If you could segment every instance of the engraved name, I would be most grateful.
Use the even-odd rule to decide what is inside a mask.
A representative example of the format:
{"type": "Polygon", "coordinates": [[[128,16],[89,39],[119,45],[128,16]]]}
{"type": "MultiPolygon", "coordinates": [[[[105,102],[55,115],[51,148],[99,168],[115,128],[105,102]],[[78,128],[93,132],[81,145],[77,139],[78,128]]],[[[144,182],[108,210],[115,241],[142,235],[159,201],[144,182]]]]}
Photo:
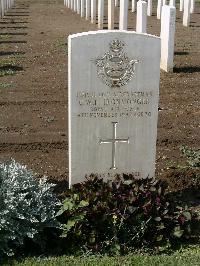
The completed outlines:
{"type": "Polygon", "coordinates": [[[151,108],[153,96],[153,92],[151,91],[146,92],[146,91],[135,92],[123,91],[101,92],[95,92],[79,91],[76,96],[76,100],[79,107],[79,111],[77,114],[78,117],[83,118],[139,118],[143,118],[147,117],[148,118],[152,116],[151,108]]]}

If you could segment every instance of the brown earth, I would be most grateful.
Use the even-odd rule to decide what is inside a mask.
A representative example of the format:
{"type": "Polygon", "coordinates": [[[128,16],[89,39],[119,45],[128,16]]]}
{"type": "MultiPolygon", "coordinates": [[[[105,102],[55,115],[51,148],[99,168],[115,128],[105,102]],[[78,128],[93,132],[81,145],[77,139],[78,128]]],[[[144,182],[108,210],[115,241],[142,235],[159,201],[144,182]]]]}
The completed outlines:
{"type": "MultiPolygon", "coordinates": [[[[67,36],[74,33],[92,30],[97,30],[97,26],[90,23],[63,5],[63,1],[43,0],[17,0],[15,5],[0,22],[0,72],[12,70],[14,75],[6,75],[0,78],[0,159],[4,160],[11,157],[31,168],[40,175],[46,175],[53,180],[67,180],[68,172],[67,103],[67,36]]],[[[171,190],[186,189],[194,182],[190,174],[181,178],[179,174],[173,175],[169,169],[170,164],[183,163],[183,157],[179,149],[180,145],[186,145],[192,148],[198,148],[199,142],[199,114],[200,48],[200,6],[196,5],[195,13],[191,17],[191,24],[188,28],[182,26],[182,13],[177,10],[175,44],[174,73],[166,73],[161,70],[158,131],[157,152],[157,175],[169,181],[171,190]]],[[[158,35],[160,31],[160,21],[156,19],[156,6],[154,2],[154,12],[152,17],[148,17],[148,33],[158,35]]],[[[135,30],[135,14],[130,12],[129,21],[129,30],[135,30]]],[[[116,22],[118,13],[116,8],[116,22]]],[[[115,23],[116,29],[119,24],[115,23]]]]}

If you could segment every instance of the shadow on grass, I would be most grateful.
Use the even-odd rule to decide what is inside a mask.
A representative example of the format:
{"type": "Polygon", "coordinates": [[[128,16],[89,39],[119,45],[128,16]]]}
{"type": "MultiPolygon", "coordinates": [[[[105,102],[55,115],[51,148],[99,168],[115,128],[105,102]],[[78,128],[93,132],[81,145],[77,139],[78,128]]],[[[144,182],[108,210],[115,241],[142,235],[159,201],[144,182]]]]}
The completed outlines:
{"type": "Polygon", "coordinates": [[[190,52],[178,51],[173,54],[178,55],[188,55],[189,53],[190,52]]]}
{"type": "Polygon", "coordinates": [[[9,44],[22,43],[27,43],[27,41],[0,41],[0,44],[9,44]]]}
{"type": "Polygon", "coordinates": [[[11,56],[20,55],[24,55],[25,53],[26,52],[22,52],[8,51],[0,51],[0,56],[11,56]]]}
{"type": "Polygon", "coordinates": [[[0,23],[1,24],[23,24],[28,23],[30,22],[24,21],[3,21],[1,22],[0,23]]]}
{"type": "Polygon", "coordinates": [[[2,26],[4,27],[0,27],[0,29],[26,29],[29,27],[23,26],[19,27],[15,26],[4,26],[6,27],[2,26]]]}
{"type": "Polygon", "coordinates": [[[200,66],[188,66],[186,67],[174,67],[173,72],[176,73],[193,73],[200,72],[200,66]]]}
{"type": "Polygon", "coordinates": [[[0,77],[4,76],[13,75],[17,73],[15,72],[23,71],[23,67],[15,65],[11,65],[7,64],[8,65],[1,66],[0,69],[0,77]]]}
{"type": "Polygon", "coordinates": [[[11,36],[25,36],[28,34],[26,33],[11,33],[7,32],[5,33],[0,33],[0,36],[4,35],[8,36],[6,35],[11,36]]]}

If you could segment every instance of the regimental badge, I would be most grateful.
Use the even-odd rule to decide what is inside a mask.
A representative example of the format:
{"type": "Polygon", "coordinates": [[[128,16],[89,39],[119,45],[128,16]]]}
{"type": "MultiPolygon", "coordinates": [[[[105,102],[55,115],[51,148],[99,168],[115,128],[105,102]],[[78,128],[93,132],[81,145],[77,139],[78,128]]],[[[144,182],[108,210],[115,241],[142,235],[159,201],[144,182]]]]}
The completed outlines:
{"type": "Polygon", "coordinates": [[[103,55],[103,56],[96,59],[95,58],[95,63],[97,67],[97,73],[100,79],[108,86],[114,88],[120,87],[125,85],[131,80],[134,75],[135,71],[135,64],[140,62],[138,61],[140,60],[130,60],[127,56],[123,49],[125,44],[117,39],[110,42],[109,46],[110,48],[108,52],[103,55]]]}

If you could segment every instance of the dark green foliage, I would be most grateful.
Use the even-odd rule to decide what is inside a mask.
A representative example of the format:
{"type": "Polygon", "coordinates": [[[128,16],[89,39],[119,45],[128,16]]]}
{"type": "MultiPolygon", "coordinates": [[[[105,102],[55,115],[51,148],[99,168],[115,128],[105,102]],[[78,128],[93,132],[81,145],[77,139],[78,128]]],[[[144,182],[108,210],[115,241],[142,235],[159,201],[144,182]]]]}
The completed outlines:
{"type": "Polygon", "coordinates": [[[66,192],[66,197],[58,214],[60,220],[62,224],[62,237],[65,238],[66,250],[73,251],[82,249],[89,250],[93,252],[119,253],[123,253],[133,248],[153,248],[159,250],[167,248],[178,239],[182,239],[189,236],[191,231],[190,224],[193,217],[190,211],[187,211],[181,208],[175,208],[173,202],[167,201],[165,194],[166,184],[160,181],[148,178],[141,180],[136,180],[131,176],[123,175],[123,178],[117,177],[115,181],[110,181],[104,182],[103,179],[93,176],[83,183],[74,185],[71,189],[66,192]]]}

